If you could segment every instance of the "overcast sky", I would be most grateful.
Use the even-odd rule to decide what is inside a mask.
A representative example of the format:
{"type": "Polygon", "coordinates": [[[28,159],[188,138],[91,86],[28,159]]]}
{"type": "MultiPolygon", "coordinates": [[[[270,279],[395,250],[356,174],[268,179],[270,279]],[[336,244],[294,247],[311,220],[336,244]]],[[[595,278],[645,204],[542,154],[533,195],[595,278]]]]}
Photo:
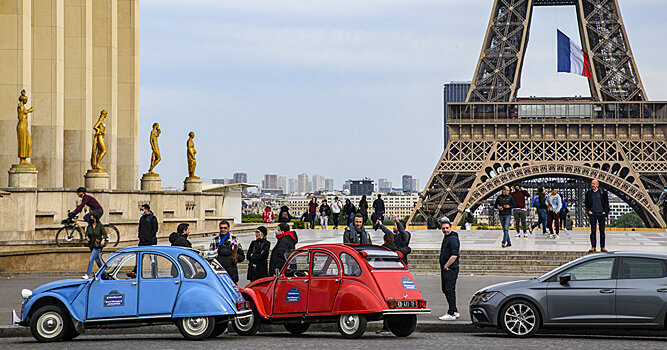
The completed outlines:
{"type": "MultiPolygon", "coordinates": [[[[342,0],[328,1],[306,0],[142,0],[140,4],[140,101],[141,173],[148,169],[150,158],[149,134],[153,121],[161,124],[160,144],[162,160],[155,170],[161,174],[164,186],[181,186],[187,170],[185,145],[188,131],[196,132],[197,174],[207,183],[212,178],[232,177],[233,172],[246,172],[250,182],[260,183],[264,173],[283,174],[294,179],[298,173],[319,174],[335,179],[336,189],[348,178],[387,178],[398,188],[403,174],[412,174],[424,187],[443,150],[443,82],[472,79],[490,14],[493,0],[342,0]]],[[[556,72],[556,27],[579,43],[579,37],[574,7],[537,7],[534,12],[519,96],[590,96],[585,78],[556,72]]],[[[667,100],[667,69],[665,65],[667,24],[664,20],[667,4],[665,0],[619,0],[627,32],[647,94],[651,100],[667,100]]]]}

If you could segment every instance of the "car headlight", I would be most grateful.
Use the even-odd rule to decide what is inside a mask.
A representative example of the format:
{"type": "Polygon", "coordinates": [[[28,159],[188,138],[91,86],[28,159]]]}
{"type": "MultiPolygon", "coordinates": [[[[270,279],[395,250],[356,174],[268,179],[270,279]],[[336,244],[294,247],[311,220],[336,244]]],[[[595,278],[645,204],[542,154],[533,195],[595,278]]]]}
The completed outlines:
{"type": "Polygon", "coordinates": [[[483,302],[487,302],[497,294],[498,292],[493,291],[491,292],[483,292],[478,295],[478,300],[483,302]]]}
{"type": "Polygon", "coordinates": [[[31,297],[33,292],[31,290],[27,289],[22,289],[21,294],[23,298],[23,299],[27,299],[31,297]]]}

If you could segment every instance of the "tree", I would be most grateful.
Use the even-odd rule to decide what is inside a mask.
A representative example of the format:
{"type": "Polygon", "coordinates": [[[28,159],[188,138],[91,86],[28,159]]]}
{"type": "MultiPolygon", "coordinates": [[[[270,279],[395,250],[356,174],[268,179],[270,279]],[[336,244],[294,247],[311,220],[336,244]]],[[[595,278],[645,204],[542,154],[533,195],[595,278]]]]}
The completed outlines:
{"type": "Polygon", "coordinates": [[[644,223],[636,212],[633,211],[622,215],[611,223],[610,227],[633,228],[641,228],[645,227],[644,223]]]}

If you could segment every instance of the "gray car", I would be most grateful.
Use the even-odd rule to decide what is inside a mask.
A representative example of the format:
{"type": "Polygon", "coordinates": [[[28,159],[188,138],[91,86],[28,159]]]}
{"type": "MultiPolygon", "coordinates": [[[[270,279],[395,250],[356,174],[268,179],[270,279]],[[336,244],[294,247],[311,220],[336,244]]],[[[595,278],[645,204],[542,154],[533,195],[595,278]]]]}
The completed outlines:
{"type": "Polygon", "coordinates": [[[616,326],[623,327],[656,328],[665,328],[667,315],[667,254],[618,252],[593,254],[574,260],[536,279],[509,282],[493,285],[477,291],[470,302],[470,314],[474,325],[497,327],[516,337],[526,337],[534,335],[540,327],[616,326]]]}

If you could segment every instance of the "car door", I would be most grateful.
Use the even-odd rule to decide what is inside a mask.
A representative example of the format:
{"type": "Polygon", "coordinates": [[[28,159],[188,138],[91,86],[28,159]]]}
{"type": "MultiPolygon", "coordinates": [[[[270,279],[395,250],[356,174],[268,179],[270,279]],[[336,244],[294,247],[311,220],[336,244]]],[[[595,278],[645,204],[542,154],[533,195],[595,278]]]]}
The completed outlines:
{"type": "Polygon", "coordinates": [[[281,274],[277,279],[275,283],[273,303],[273,314],[288,316],[287,314],[305,314],[307,309],[308,301],[308,288],[310,265],[310,256],[309,251],[299,251],[290,258],[281,274]]]}
{"type": "Polygon", "coordinates": [[[91,284],[88,296],[87,318],[91,319],[125,317],[133,317],[137,315],[137,307],[138,289],[136,272],[137,268],[136,264],[137,258],[137,253],[127,253],[115,256],[107,263],[104,269],[99,271],[96,278],[91,284]]]}
{"type": "Polygon", "coordinates": [[[308,297],[308,313],[327,312],[331,311],[341,282],[340,267],[334,256],[327,252],[323,251],[314,251],[312,255],[311,271],[311,277],[309,282],[308,297]]]}
{"type": "Polygon", "coordinates": [[[616,297],[616,305],[617,323],[643,323],[654,324],[659,323],[658,317],[667,306],[667,261],[660,259],[633,257],[621,257],[619,265],[619,276],[616,297]]]}
{"type": "Polygon", "coordinates": [[[615,323],[615,301],[616,281],[614,277],[615,257],[604,257],[582,262],[558,274],[553,281],[549,282],[547,289],[547,301],[548,323],[615,323]],[[568,273],[572,279],[567,283],[563,284],[559,283],[559,277],[568,273]]]}
{"type": "Polygon", "coordinates": [[[180,288],[181,280],[179,270],[174,262],[168,257],[159,253],[145,252],[141,256],[141,268],[139,282],[139,289],[138,312],[139,316],[162,315],[171,315],[173,310],[174,304],[180,288]]]}

